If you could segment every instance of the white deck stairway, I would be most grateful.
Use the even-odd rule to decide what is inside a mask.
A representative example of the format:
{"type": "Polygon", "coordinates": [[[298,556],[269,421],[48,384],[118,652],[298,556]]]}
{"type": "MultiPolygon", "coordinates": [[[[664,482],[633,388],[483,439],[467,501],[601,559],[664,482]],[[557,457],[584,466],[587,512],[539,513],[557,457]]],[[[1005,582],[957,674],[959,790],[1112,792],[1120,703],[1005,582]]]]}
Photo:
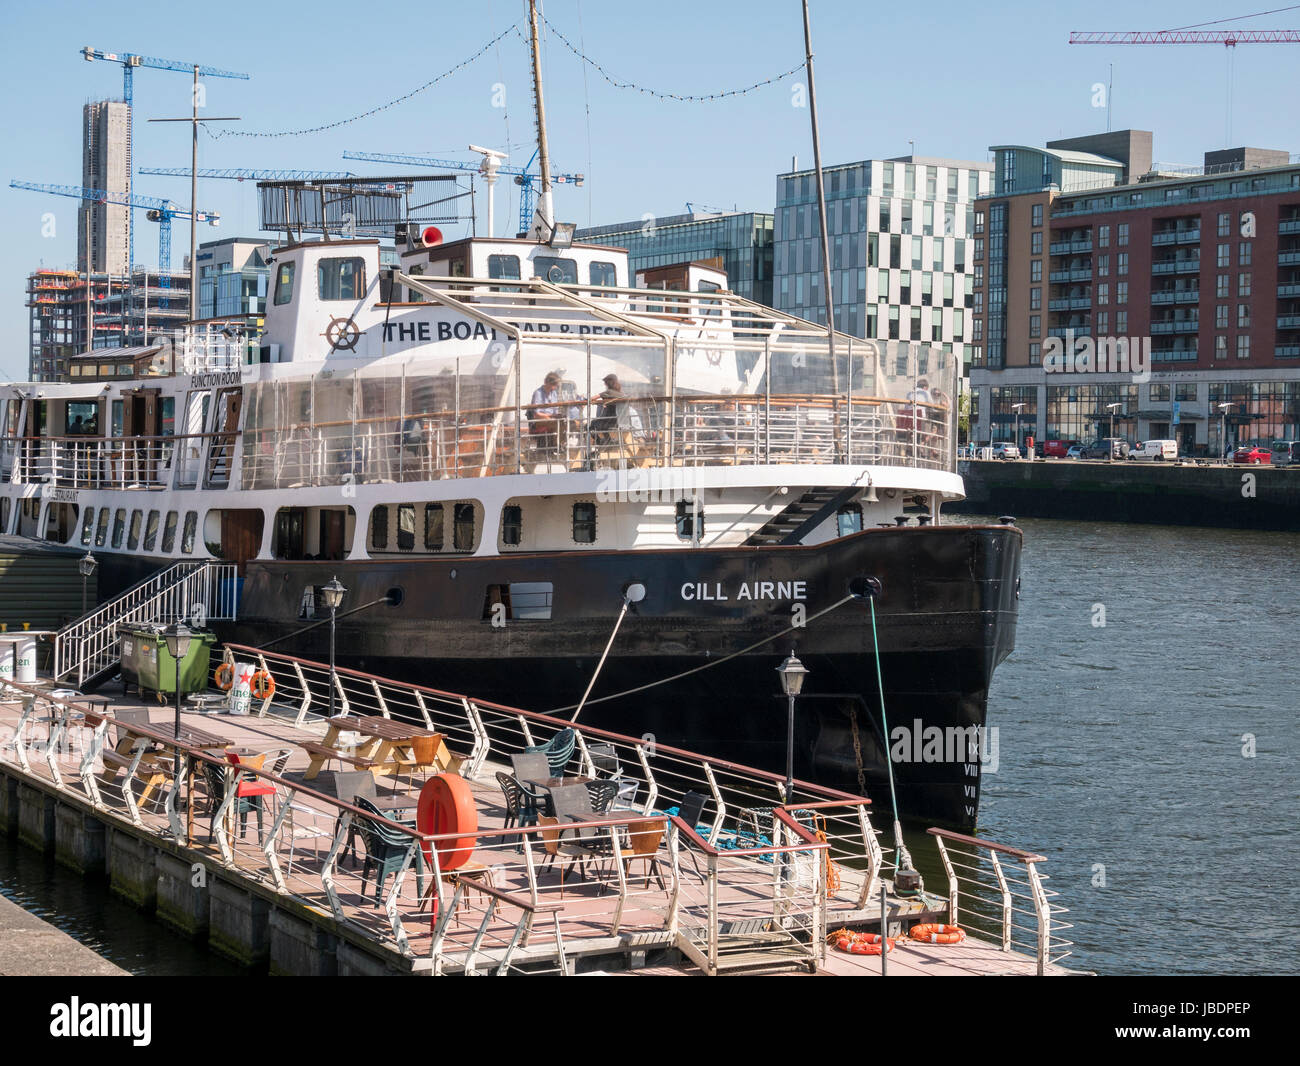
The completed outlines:
{"type": "Polygon", "coordinates": [[[235,620],[237,607],[237,568],[235,564],[206,561],[185,561],[163,569],[61,629],[54,640],[54,679],[71,684],[82,690],[119,664],[119,625],[167,624],[179,620],[200,628],[212,621],[235,620]]]}

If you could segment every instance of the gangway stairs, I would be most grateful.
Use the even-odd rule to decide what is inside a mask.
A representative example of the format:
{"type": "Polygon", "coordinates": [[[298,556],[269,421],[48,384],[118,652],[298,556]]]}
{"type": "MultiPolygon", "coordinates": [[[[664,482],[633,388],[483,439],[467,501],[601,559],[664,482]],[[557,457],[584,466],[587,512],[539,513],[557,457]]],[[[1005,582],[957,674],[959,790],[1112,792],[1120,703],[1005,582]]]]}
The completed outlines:
{"type": "Polygon", "coordinates": [[[238,587],[236,563],[186,560],[159,571],[60,629],[54,640],[53,675],[56,681],[73,685],[82,692],[92,689],[110,676],[120,664],[118,628],[123,625],[167,625],[177,620],[199,629],[214,621],[236,620],[238,587]]]}

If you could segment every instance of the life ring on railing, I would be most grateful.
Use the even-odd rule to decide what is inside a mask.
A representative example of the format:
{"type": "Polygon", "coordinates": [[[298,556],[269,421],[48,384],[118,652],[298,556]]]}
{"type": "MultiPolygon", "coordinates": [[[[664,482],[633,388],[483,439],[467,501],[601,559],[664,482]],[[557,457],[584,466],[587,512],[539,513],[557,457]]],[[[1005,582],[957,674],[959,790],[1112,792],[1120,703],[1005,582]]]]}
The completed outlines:
{"type": "Polygon", "coordinates": [[[896,945],[896,939],[891,937],[884,939],[883,948],[881,935],[861,932],[850,932],[846,928],[830,934],[829,940],[834,947],[841,952],[859,955],[880,955],[883,951],[893,951],[896,945]]]}
{"type": "Polygon", "coordinates": [[[268,700],[274,696],[276,689],[276,682],[267,670],[258,670],[251,678],[250,687],[252,695],[259,700],[268,700]]]}
{"type": "MultiPolygon", "coordinates": [[[[421,789],[417,807],[416,826],[418,833],[430,835],[458,834],[457,839],[437,841],[438,867],[443,875],[468,863],[476,845],[477,811],[470,785],[466,780],[455,774],[434,774],[421,789]]],[[[430,842],[422,842],[425,859],[433,867],[430,842]]]]}
{"type": "Polygon", "coordinates": [[[233,664],[229,662],[222,662],[217,668],[214,675],[214,682],[217,688],[223,691],[229,691],[233,686],[235,670],[233,664]]]}
{"type": "Polygon", "coordinates": [[[909,935],[913,940],[937,944],[954,944],[962,942],[966,937],[966,932],[960,926],[939,924],[924,923],[913,926],[909,931],[909,935]]]}

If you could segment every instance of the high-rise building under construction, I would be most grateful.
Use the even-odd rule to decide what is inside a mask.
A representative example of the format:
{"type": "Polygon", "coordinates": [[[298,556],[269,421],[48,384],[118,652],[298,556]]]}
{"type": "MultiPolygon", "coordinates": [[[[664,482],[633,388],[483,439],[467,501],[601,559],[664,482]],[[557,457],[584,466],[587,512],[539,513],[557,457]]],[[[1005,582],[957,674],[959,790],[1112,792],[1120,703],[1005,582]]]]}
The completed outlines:
{"type": "MultiPolygon", "coordinates": [[[[118,101],[99,101],[85,104],[83,110],[83,158],[82,187],[101,190],[125,199],[129,187],[130,149],[128,104],[118,101]]],[[[78,269],[84,273],[88,268],[94,273],[125,275],[129,268],[129,208],[122,204],[85,200],[78,211],[78,269]]]]}

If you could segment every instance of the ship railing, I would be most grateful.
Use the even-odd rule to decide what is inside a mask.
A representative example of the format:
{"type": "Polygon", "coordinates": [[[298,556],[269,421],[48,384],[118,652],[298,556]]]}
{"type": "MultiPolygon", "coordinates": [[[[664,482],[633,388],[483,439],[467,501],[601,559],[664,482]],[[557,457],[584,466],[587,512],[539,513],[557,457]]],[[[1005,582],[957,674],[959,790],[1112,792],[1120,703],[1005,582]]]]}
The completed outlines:
{"type": "Polygon", "coordinates": [[[200,628],[212,621],[234,620],[237,613],[237,567],[233,564],[204,561],[184,561],[159,571],[65,626],[54,636],[53,675],[59,681],[75,681],[78,687],[119,660],[119,628],[126,625],[165,625],[178,620],[200,628]]]}
{"type": "Polygon", "coordinates": [[[1060,935],[1073,927],[1062,917],[1069,911],[1057,901],[1058,894],[1047,886],[1048,876],[1042,869],[1046,856],[947,830],[931,828],[927,832],[935,839],[947,881],[949,922],[962,925],[970,935],[999,944],[1003,951],[1022,951],[1036,958],[1038,975],[1072,954],[1073,943],[1060,935]]]}
{"type": "Polygon", "coordinates": [[[172,487],[175,466],[175,488],[195,488],[207,461],[206,488],[223,487],[229,483],[236,433],[224,432],[212,434],[120,437],[111,438],[67,437],[7,438],[3,443],[13,450],[12,482],[20,484],[44,484],[62,488],[154,490],[172,487]]]}
{"type": "Polygon", "coordinates": [[[865,463],[945,470],[951,466],[950,412],[940,405],[862,396],[846,401],[824,396],[740,397],[723,394],[669,397],[658,395],[634,396],[621,401],[567,400],[560,404],[428,411],[388,417],[245,429],[242,486],[248,489],[309,487],[376,482],[411,482],[520,473],[571,472],[610,469],[728,465],[865,463]]]}

